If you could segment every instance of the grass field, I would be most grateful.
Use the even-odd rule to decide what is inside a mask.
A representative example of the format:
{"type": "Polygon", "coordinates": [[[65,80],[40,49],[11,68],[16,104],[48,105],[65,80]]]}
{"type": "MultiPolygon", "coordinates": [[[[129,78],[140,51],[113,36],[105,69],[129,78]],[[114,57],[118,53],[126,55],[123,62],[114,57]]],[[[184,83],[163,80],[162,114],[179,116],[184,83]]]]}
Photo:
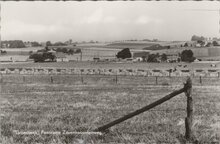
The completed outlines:
{"type": "MultiPolygon", "coordinates": [[[[101,136],[91,135],[44,135],[46,134],[24,135],[16,134],[15,129],[18,132],[35,132],[44,131],[50,132],[65,131],[90,131],[95,128],[111,121],[148,104],[156,100],[177,89],[182,88],[184,79],[180,83],[172,86],[140,85],[129,84],[127,80],[127,85],[121,84],[122,85],[97,83],[82,85],[73,85],[66,83],[56,83],[52,84],[35,82],[33,83],[1,83],[0,91],[1,121],[1,143],[7,144],[22,143],[45,143],[49,144],[56,143],[62,144],[67,143],[147,143],[185,143],[184,135],[185,131],[184,120],[186,116],[186,96],[182,94],[149,111],[137,116],[111,128],[108,132],[101,136]]],[[[220,89],[216,86],[200,86],[198,85],[193,87],[194,118],[193,129],[194,135],[199,143],[220,142],[220,112],[220,96],[219,98],[220,89]]]]}
{"type": "Polygon", "coordinates": [[[212,62],[216,64],[216,67],[211,67],[211,64],[213,63],[143,63],[134,63],[122,62],[118,63],[114,62],[73,62],[54,62],[36,63],[30,62],[28,63],[5,63],[7,64],[2,63],[1,66],[3,68],[11,67],[15,68],[28,67],[49,67],[72,68],[114,68],[125,68],[130,69],[128,68],[135,69],[167,69],[177,67],[178,69],[178,65],[182,65],[182,66],[186,65],[187,66],[186,69],[191,69],[191,70],[200,68],[201,69],[219,69],[220,67],[220,62],[212,62]]]}

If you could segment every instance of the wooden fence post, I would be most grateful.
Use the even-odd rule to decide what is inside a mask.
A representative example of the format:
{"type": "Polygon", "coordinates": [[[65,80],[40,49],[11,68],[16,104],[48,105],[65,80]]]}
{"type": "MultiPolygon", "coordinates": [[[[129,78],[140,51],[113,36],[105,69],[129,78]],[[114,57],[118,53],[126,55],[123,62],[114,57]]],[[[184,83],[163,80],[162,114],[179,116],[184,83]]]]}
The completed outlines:
{"type": "Polygon", "coordinates": [[[82,70],[81,72],[81,83],[83,84],[84,83],[82,74],[82,70]]]}
{"type": "Polygon", "coordinates": [[[53,83],[53,77],[51,75],[50,80],[50,82],[53,83]]]}
{"type": "Polygon", "coordinates": [[[185,134],[185,138],[189,141],[193,140],[192,139],[192,130],[193,114],[193,101],[191,93],[192,91],[192,82],[191,78],[188,78],[186,83],[184,87],[185,87],[185,93],[187,97],[187,117],[185,119],[185,127],[186,131],[185,134]]]}
{"type": "Polygon", "coordinates": [[[23,74],[23,82],[25,82],[25,76],[23,74]]]}
{"type": "Polygon", "coordinates": [[[202,77],[200,75],[200,84],[202,84],[202,77]]]}
{"type": "Polygon", "coordinates": [[[116,74],[115,81],[117,85],[118,81],[117,72],[116,74]]]}
{"type": "Polygon", "coordinates": [[[186,86],[185,84],[184,88],[182,88],[178,90],[174,91],[171,93],[156,101],[150,104],[135,111],[123,116],[124,117],[121,117],[109,123],[95,129],[92,131],[100,131],[100,132],[104,131],[109,128],[124,121],[133,117],[140,114],[153,108],[176,96],[180,94],[185,92],[186,90],[186,86]]]}
{"type": "Polygon", "coordinates": [[[0,83],[3,83],[3,74],[1,72],[1,76],[0,83]]]}

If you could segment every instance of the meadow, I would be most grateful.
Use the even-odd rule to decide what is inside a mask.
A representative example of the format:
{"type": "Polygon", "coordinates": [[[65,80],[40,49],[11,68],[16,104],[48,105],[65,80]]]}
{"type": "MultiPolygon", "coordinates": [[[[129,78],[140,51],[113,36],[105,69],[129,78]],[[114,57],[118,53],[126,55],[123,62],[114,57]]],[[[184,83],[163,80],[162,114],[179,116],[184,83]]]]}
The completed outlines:
{"type": "MultiPolygon", "coordinates": [[[[149,84],[143,83],[143,77],[137,78],[128,77],[123,81],[122,77],[119,77],[121,82],[116,84],[114,79],[106,80],[109,78],[99,77],[92,78],[90,77],[85,78],[85,83],[81,83],[80,77],[72,79],[64,75],[54,77],[54,83],[49,83],[49,76],[40,76],[33,80],[31,76],[26,78],[24,82],[16,76],[12,77],[8,76],[6,81],[1,81],[0,85],[1,127],[1,143],[5,144],[24,143],[30,144],[33,143],[45,143],[49,144],[56,143],[62,144],[71,143],[150,143],[186,143],[184,136],[185,132],[184,120],[186,116],[186,98],[185,94],[181,94],[147,112],[132,118],[111,128],[102,135],[64,135],[54,134],[52,135],[40,134],[40,131],[51,132],[63,131],[76,132],[80,132],[91,131],[96,128],[128,113],[138,109],[159,99],[173,91],[183,87],[183,83],[185,82],[185,78],[174,80],[168,85],[163,85],[161,82],[158,86],[154,83],[154,79],[149,79],[149,84]],[[39,132],[36,134],[16,134],[16,132],[39,132]],[[79,83],[71,83],[71,81],[78,81],[79,83]]],[[[193,85],[193,90],[192,94],[193,98],[194,110],[193,134],[197,142],[202,144],[214,142],[218,143],[220,140],[220,112],[220,99],[219,94],[220,90],[217,86],[207,84],[201,85],[197,84],[193,85]]],[[[208,80],[211,84],[213,79],[208,80]]]]}
{"type": "Polygon", "coordinates": [[[140,69],[167,69],[177,67],[175,68],[182,69],[188,69],[192,70],[197,69],[219,69],[220,67],[220,63],[218,62],[214,62],[196,63],[156,63],[138,62],[136,63],[126,62],[103,62],[85,61],[81,61],[83,62],[77,61],[78,62],[74,61],[75,62],[53,62],[35,63],[31,62],[19,63],[8,63],[4,64],[4,63],[1,64],[1,68],[7,68],[14,67],[12,68],[35,67],[47,67],[52,68],[52,67],[56,68],[60,67],[58,68],[110,68],[115,69],[113,68],[140,69]],[[211,64],[214,63],[216,64],[216,67],[211,67],[211,64]],[[178,66],[181,65],[181,67],[178,66]],[[182,67],[185,66],[185,68],[182,67]]]}

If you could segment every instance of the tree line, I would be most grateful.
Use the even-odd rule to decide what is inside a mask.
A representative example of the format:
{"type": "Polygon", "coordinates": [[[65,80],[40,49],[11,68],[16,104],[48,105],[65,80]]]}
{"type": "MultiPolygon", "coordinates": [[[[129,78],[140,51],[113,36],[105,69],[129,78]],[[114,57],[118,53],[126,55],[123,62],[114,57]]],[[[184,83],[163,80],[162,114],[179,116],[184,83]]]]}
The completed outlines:
{"type": "MultiPolygon", "coordinates": [[[[177,54],[180,57],[177,60],[177,62],[183,61],[184,62],[192,62],[197,58],[195,58],[192,50],[183,50],[182,52],[177,54]]],[[[150,62],[165,62],[169,59],[168,58],[167,54],[163,53],[164,54],[155,53],[157,54],[149,54],[147,60],[145,61],[150,62]]],[[[116,57],[122,59],[131,58],[132,56],[132,55],[129,48],[126,48],[120,51],[116,54],[116,57]]]]}

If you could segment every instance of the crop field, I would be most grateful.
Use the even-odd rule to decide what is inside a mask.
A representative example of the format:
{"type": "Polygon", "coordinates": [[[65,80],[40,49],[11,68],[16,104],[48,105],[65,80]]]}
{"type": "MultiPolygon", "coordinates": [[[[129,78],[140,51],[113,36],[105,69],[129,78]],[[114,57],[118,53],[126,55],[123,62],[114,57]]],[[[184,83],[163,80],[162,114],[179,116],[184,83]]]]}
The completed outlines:
{"type": "Polygon", "coordinates": [[[1,68],[7,68],[14,67],[12,68],[35,67],[48,67],[71,68],[111,68],[115,69],[114,68],[141,69],[167,69],[177,67],[175,68],[180,69],[184,66],[186,66],[185,69],[191,69],[189,70],[198,69],[219,69],[220,67],[220,62],[216,63],[217,62],[212,62],[216,64],[216,67],[211,67],[211,64],[213,63],[143,63],[145,62],[140,63],[136,63],[120,62],[116,63],[118,62],[51,62],[39,63],[27,62],[25,63],[14,63],[1,64],[1,68]],[[177,66],[180,65],[182,66],[182,67],[177,66]]]}
{"type": "MultiPolygon", "coordinates": [[[[127,80],[125,84],[105,83],[93,81],[91,83],[75,85],[68,83],[68,77],[62,76],[63,83],[52,83],[38,82],[47,79],[44,77],[38,81],[24,83],[8,82],[2,82],[0,86],[0,91],[1,135],[0,142],[4,144],[37,143],[45,143],[50,144],[57,143],[61,144],[72,143],[150,143],[185,143],[185,124],[184,120],[186,116],[186,98],[185,94],[181,94],[162,104],[154,108],[149,111],[132,118],[111,128],[102,135],[60,134],[54,132],[89,132],[98,127],[149,104],[178,89],[183,87],[183,83],[185,79],[179,80],[179,84],[167,85],[141,85],[141,79],[136,79],[137,83],[131,83],[134,79],[127,80]],[[52,134],[45,134],[47,132],[52,134]]],[[[193,134],[198,143],[218,143],[220,140],[220,98],[219,96],[220,90],[217,86],[201,85],[193,85],[193,92],[192,92],[194,108],[193,123],[193,134]]],[[[12,80],[17,81],[15,76],[12,80]]]]}

